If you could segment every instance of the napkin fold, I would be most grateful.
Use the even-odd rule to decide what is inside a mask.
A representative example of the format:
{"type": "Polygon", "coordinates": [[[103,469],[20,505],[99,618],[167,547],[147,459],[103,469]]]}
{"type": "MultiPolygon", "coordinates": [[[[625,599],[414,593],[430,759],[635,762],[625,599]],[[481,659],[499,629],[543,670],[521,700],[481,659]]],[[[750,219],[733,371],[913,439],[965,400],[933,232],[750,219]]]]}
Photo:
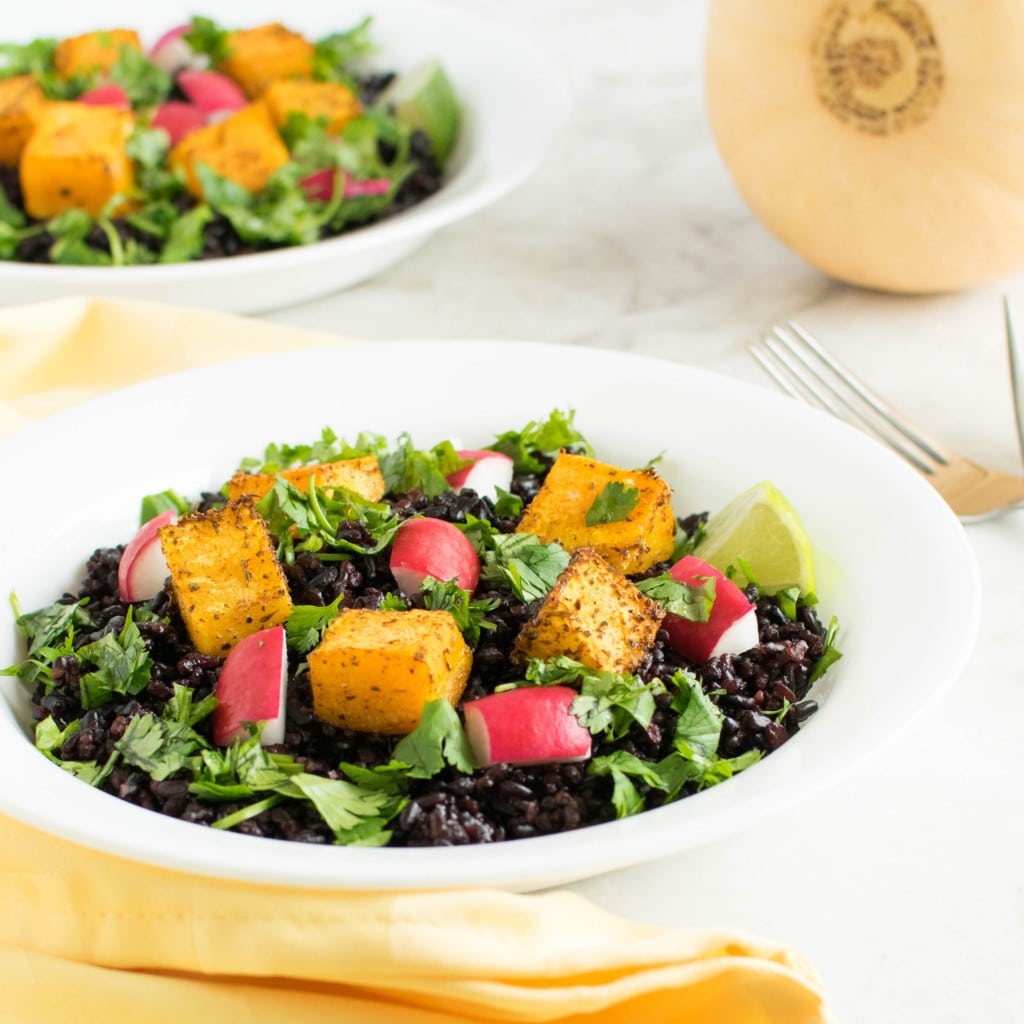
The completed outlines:
{"type": "MultiPolygon", "coordinates": [[[[658,928],[612,915],[567,891],[525,895],[482,889],[429,892],[353,892],[271,886],[207,878],[122,859],[62,840],[0,815],[0,1019],[11,1024],[63,1020],[165,1024],[240,1019],[253,1023],[439,1024],[443,1022],[537,1021],[667,1024],[824,1024],[829,1018],[821,986],[800,956],[780,945],[731,932],[658,928]]],[[[88,396],[167,372],[271,351],[345,343],[339,338],[219,314],[147,303],[73,298],[0,311],[0,435],[88,396]]]]}

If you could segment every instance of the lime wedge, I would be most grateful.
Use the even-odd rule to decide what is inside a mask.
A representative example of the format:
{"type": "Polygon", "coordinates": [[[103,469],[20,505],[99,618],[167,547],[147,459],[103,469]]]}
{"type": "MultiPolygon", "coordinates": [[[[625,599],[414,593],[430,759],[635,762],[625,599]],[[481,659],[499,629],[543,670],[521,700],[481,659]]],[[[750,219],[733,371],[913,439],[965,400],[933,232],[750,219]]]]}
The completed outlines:
{"type": "Polygon", "coordinates": [[[421,129],[431,140],[437,160],[442,165],[447,161],[457,140],[461,118],[460,107],[451,82],[439,61],[432,59],[397,77],[381,94],[379,102],[391,107],[397,117],[415,129],[421,129]]]}
{"type": "Polygon", "coordinates": [[[763,592],[773,593],[786,587],[797,586],[802,594],[815,593],[815,575],[811,543],[795,511],[782,493],[766,480],[741,493],[708,519],[705,535],[695,549],[694,554],[722,572],[734,568],[733,578],[743,587],[749,581],[740,564],[745,563],[763,592]]]}

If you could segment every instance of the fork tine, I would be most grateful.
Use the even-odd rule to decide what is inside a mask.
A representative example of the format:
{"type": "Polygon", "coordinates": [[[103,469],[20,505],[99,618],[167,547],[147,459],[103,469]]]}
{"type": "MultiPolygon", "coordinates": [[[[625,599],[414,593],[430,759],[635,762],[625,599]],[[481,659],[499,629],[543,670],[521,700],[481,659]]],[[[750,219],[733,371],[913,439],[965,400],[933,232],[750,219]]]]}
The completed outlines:
{"type": "Polygon", "coordinates": [[[858,378],[834,356],[827,352],[807,330],[793,320],[786,325],[841,381],[849,387],[887,423],[938,463],[946,466],[954,456],[948,448],[909,422],[858,378]]]}
{"type": "Polygon", "coordinates": [[[1016,424],[1022,458],[1024,458],[1024,368],[1019,357],[1017,341],[1012,319],[1008,297],[1004,295],[1004,310],[1005,330],[1016,424]]]}
{"type": "MultiPolygon", "coordinates": [[[[790,394],[866,430],[895,451],[919,471],[926,475],[934,474],[937,465],[926,450],[910,448],[875,421],[853,400],[841,391],[814,366],[807,356],[779,325],[773,327],[771,335],[761,336],[761,348],[751,346],[751,354],[779,385],[790,394]]],[[[835,379],[847,383],[847,379],[837,373],[835,379]]],[[[831,368],[827,352],[823,363],[831,368]]],[[[855,389],[851,389],[855,395],[860,393],[855,389]]]]}

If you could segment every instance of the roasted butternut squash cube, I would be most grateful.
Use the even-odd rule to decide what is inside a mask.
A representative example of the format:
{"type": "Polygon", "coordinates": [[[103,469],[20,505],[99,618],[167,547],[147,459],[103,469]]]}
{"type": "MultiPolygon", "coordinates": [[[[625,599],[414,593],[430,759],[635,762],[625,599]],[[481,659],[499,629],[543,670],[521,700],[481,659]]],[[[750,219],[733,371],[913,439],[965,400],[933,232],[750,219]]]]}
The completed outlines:
{"type": "MultiPolygon", "coordinates": [[[[343,487],[358,494],[369,501],[379,501],[385,492],[385,483],[375,454],[350,459],[285,470],[278,474],[299,488],[305,490],[311,477],[315,477],[317,486],[323,489],[334,487],[343,487]]],[[[233,500],[247,494],[262,497],[272,489],[276,478],[275,474],[238,472],[227,482],[227,496],[233,500]]]]}
{"type": "Polygon", "coordinates": [[[339,134],[349,122],[361,114],[362,106],[355,94],[346,85],[338,83],[289,80],[281,80],[271,84],[263,94],[262,100],[267,106],[275,123],[283,128],[292,113],[304,114],[313,120],[324,119],[329,134],[339,134]]]}
{"type": "Polygon", "coordinates": [[[557,541],[569,552],[587,546],[598,552],[617,570],[626,574],[635,574],[671,557],[675,541],[675,520],[671,504],[671,489],[653,470],[629,470],[606,464],[584,456],[563,452],[557,458],[540,490],[528,506],[516,531],[533,533],[546,543],[557,541]],[[638,491],[637,503],[623,519],[591,526],[585,521],[595,502],[609,484],[618,484],[638,491]]]}
{"type": "Polygon", "coordinates": [[[197,165],[205,164],[218,174],[235,182],[250,192],[255,192],[265,187],[270,178],[290,157],[265,107],[260,104],[251,104],[221,122],[190,132],[170,153],[171,166],[184,169],[188,190],[202,199],[202,187],[196,172],[197,165]]]}
{"type": "Polygon", "coordinates": [[[281,79],[311,79],[313,70],[313,44],[300,34],[293,32],[280,23],[275,22],[248,29],[231,32],[227,41],[229,56],[219,64],[219,70],[237,82],[248,97],[258,98],[271,83],[281,79]]]}
{"type": "Polygon", "coordinates": [[[622,673],[636,671],[653,645],[664,611],[661,605],[647,597],[591,548],[577,550],[534,616],[521,630],[513,645],[512,660],[520,665],[531,658],[545,659],[565,655],[590,668],[622,673]]]}
{"type": "Polygon", "coordinates": [[[466,686],[472,663],[472,653],[449,612],[420,610],[400,611],[344,609],[327,629],[320,644],[307,656],[315,716],[326,722],[344,728],[395,735],[410,733],[419,723],[425,702],[441,698],[456,704],[466,686]]]}
{"type": "Polygon", "coordinates": [[[207,512],[190,515],[160,529],[158,536],[169,568],[174,597],[193,643],[203,655],[225,656],[233,646],[248,635],[285,622],[293,608],[285,575],[276,556],[276,543],[263,520],[255,510],[256,498],[248,497],[207,512]]]}
{"type": "Polygon", "coordinates": [[[36,124],[38,114],[46,104],[46,98],[32,75],[20,75],[0,80],[0,165],[17,166],[23,150],[36,124]]]}
{"type": "Polygon", "coordinates": [[[47,104],[39,110],[35,128],[23,149],[20,167],[20,178],[26,210],[34,217],[46,220],[71,208],[83,208],[95,217],[100,213],[113,196],[130,192],[134,185],[132,163],[125,144],[133,129],[133,120],[130,114],[112,108],[65,102],[47,104]]]}
{"type": "Polygon", "coordinates": [[[96,70],[107,71],[115,64],[125,46],[142,52],[142,44],[137,32],[129,29],[113,29],[93,32],[63,39],[57,46],[54,57],[55,68],[59,76],[66,80],[75,75],[86,75],[96,70]]]}

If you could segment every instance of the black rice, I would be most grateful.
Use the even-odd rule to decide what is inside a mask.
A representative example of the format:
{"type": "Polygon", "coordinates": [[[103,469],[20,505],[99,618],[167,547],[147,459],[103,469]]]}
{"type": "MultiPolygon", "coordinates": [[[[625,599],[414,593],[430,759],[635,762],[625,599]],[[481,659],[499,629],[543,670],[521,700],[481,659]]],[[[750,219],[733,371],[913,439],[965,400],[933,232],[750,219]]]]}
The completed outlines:
{"type": "MultiPolygon", "coordinates": [[[[465,775],[449,767],[430,780],[412,780],[408,804],[393,824],[392,846],[442,846],[503,841],[556,833],[601,823],[614,817],[609,779],[588,774],[585,764],[551,764],[523,767],[499,764],[465,775]]],[[[751,588],[747,592],[756,605],[761,647],[739,656],[723,655],[698,666],[684,661],[669,647],[663,630],[638,674],[646,680],[670,678],[677,668],[693,671],[724,717],[718,753],[725,758],[756,750],[768,754],[788,741],[817,708],[808,695],[811,674],[824,649],[825,632],[813,608],[801,606],[794,621],[784,615],[777,600],[751,588]]],[[[50,691],[40,684],[32,698],[36,720],[51,716],[59,727],[81,717],[83,723],[58,752],[63,759],[104,762],[133,717],[149,713],[160,715],[177,682],[191,688],[197,701],[213,692],[222,661],[195,651],[167,590],[147,604],[163,620],[141,621],[138,627],[155,665],[145,692],[110,706],[83,712],[79,687],[79,667],[73,655],[56,659],[50,691]]],[[[307,772],[341,779],[341,762],[369,767],[390,761],[397,738],[339,728],[316,719],[306,670],[293,665],[288,695],[285,741],[269,750],[292,754],[307,772]]],[[[377,607],[383,595],[398,592],[384,555],[353,556],[348,562],[328,562],[303,552],[285,570],[294,602],[322,606],[342,596],[345,607],[377,607]]],[[[496,628],[483,633],[463,700],[474,700],[519,675],[508,660],[513,641],[532,611],[505,589],[483,585],[475,596],[493,598],[497,606],[488,616],[496,628]]],[[[155,783],[144,772],[121,764],[101,785],[117,798],[202,826],[244,807],[244,803],[207,803],[190,794],[184,774],[155,783]]],[[[123,626],[129,608],[118,596],[117,571],[121,547],[95,550],[76,597],[89,597],[94,629],[75,638],[76,648],[123,626]]],[[[311,843],[331,843],[332,834],[309,803],[290,800],[235,826],[241,833],[311,843]]],[[[489,519],[502,531],[513,530],[516,519],[497,516],[491,503],[469,491],[428,498],[416,491],[392,501],[398,516],[425,515],[460,523],[469,515],[489,519]]],[[[669,694],[663,694],[648,728],[635,725],[620,741],[597,743],[596,755],[620,749],[651,762],[672,752],[676,716],[669,694]]],[[[516,479],[513,489],[529,498],[536,490],[543,475],[516,479]]],[[[342,524],[344,537],[356,543],[368,540],[360,523],[342,524]]],[[[658,806],[663,795],[637,783],[648,806],[658,806]]],[[[679,521],[690,531],[698,528],[702,515],[679,521]]],[[[196,729],[208,738],[208,722],[199,722],[196,729]]],[[[418,596],[406,601],[411,607],[423,602],[418,596]]],[[[203,504],[213,504],[218,496],[207,495],[203,504]]]]}

